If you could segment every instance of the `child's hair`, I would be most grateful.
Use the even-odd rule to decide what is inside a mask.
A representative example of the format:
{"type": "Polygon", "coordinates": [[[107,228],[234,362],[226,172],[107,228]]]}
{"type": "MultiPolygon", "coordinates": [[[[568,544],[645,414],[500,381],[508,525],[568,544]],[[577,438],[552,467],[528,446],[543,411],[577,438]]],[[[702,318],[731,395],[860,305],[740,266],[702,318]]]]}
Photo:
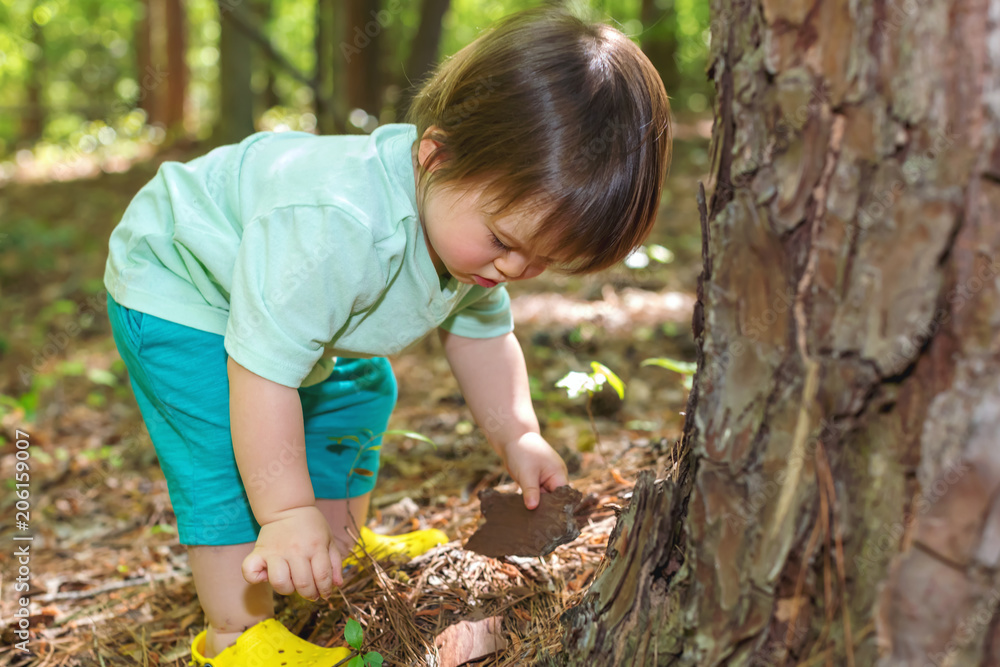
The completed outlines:
{"type": "Polygon", "coordinates": [[[441,143],[427,162],[438,167],[432,172],[420,169],[419,192],[444,184],[483,183],[493,214],[530,201],[552,207],[528,244],[569,260],[560,270],[574,275],[600,270],[620,261],[645,240],[655,221],[662,183],[669,161],[671,138],[668,98],[656,70],[637,46],[618,30],[604,24],[587,24],[562,10],[543,7],[508,16],[438,67],[414,99],[407,119],[417,127],[418,140],[432,127],[430,137],[441,143]]]}

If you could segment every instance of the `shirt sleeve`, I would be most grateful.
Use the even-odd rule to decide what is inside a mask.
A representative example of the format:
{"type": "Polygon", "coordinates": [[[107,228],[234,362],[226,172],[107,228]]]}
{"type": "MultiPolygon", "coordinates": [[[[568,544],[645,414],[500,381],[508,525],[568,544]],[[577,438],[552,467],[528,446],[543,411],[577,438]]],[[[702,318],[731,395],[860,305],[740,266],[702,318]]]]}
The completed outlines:
{"type": "Polygon", "coordinates": [[[224,342],[227,353],[238,363],[257,375],[288,387],[299,387],[322,356],[324,349],[350,322],[352,316],[366,311],[380,298],[386,287],[385,273],[380,263],[370,230],[338,207],[293,206],[278,209],[253,220],[244,230],[234,268],[229,317],[224,342]]]}
{"type": "Polygon", "coordinates": [[[513,320],[510,308],[510,299],[505,285],[501,285],[491,288],[473,287],[467,295],[463,297],[451,314],[440,326],[451,333],[470,338],[488,338],[497,337],[513,331],[513,320]]]}

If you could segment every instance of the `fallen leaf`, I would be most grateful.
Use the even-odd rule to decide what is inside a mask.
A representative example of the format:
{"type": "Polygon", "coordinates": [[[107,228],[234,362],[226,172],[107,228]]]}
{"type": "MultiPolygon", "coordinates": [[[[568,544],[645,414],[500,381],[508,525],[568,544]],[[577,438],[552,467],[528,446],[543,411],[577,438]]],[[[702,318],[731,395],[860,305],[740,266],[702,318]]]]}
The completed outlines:
{"type": "Polygon", "coordinates": [[[515,493],[500,493],[488,488],[479,493],[481,509],[486,521],[467,541],[465,548],[483,555],[498,558],[506,556],[534,557],[547,555],[560,545],[573,540],[581,534],[574,518],[574,511],[582,499],[582,494],[569,486],[563,486],[550,493],[543,493],[538,508],[529,511],[524,505],[523,496],[515,493]]]}
{"type": "Polygon", "coordinates": [[[507,642],[501,633],[501,617],[496,616],[473,622],[463,621],[448,627],[435,638],[435,645],[438,650],[438,667],[456,667],[503,650],[507,647],[507,642]]]}

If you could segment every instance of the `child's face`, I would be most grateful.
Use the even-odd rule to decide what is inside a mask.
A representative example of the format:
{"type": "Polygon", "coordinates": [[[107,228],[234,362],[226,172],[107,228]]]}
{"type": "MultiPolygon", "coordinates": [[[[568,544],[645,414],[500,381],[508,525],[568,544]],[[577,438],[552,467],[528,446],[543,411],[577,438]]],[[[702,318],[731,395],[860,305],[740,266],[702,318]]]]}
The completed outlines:
{"type": "Polygon", "coordinates": [[[427,194],[421,216],[430,254],[439,273],[446,270],[460,282],[490,287],[502,282],[532,278],[543,272],[553,261],[536,253],[533,249],[526,246],[526,241],[541,221],[545,210],[538,207],[516,206],[497,216],[491,215],[486,205],[483,187],[460,188],[443,186],[431,189],[427,194]]]}

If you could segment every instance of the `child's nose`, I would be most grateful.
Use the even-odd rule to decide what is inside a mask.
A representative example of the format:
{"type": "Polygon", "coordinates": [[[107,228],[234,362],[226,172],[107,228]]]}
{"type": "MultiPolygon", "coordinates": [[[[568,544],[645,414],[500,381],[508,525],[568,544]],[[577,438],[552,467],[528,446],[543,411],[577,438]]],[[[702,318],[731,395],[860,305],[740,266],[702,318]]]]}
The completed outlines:
{"type": "Polygon", "coordinates": [[[506,256],[497,259],[494,263],[495,267],[501,273],[509,280],[514,280],[531,278],[536,276],[543,272],[545,267],[543,263],[533,262],[524,254],[518,251],[508,253],[506,256]]]}

